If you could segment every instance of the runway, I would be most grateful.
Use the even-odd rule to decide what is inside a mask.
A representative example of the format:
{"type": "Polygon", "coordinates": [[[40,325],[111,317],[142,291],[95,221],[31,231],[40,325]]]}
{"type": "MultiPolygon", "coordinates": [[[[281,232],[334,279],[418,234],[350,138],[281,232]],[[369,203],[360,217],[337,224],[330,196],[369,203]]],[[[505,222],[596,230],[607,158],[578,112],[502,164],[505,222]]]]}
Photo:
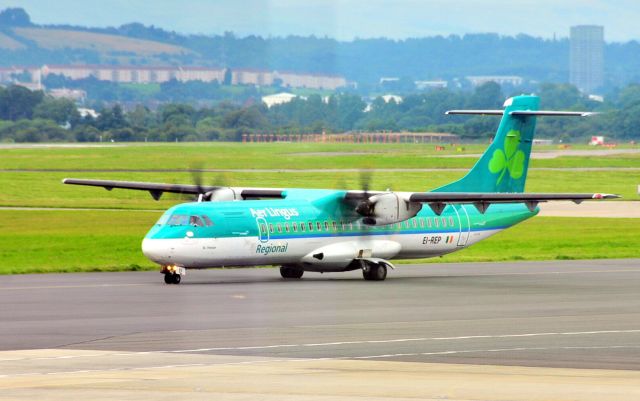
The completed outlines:
{"type": "Polygon", "coordinates": [[[272,399],[472,399],[639,399],[640,391],[640,259],[620,260],[455,264],[399,265],[384,282],[364,282],[359,272],[321,275],[307,272],[301,281],[283,281],[275,269],[253,269],[190,271],[179,286],[163,284],[161,274],[150,272],[4,276],[0,286],[0,399],[146,399],[170,393],[172,399],[272,399]]]}

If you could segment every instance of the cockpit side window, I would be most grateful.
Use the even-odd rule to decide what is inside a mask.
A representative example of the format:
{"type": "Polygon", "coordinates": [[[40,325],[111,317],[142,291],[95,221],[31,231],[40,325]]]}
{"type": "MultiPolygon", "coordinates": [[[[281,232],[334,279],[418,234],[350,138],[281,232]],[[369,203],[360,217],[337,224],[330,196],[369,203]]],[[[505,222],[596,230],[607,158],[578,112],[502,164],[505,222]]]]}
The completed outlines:
{"type": "Polygon", "coordinates": [[[211,219],[206,215],[201,215],[201,216],[205,223],[208,227],[213,225],[213,223],[211,219]]]}
{"type": "Polygon", "coordinates": [[[198,216],[193,215],[189,217],[189,224],[190,226],[203,227],[204,225],[202,218],[198,216]]]}

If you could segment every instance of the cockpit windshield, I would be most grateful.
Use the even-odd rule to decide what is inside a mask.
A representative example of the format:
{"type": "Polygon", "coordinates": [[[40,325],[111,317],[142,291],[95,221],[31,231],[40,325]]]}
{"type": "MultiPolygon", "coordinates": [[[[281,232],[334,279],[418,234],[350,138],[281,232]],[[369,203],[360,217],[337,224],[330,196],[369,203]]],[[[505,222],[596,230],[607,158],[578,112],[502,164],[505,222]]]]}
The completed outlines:
{"type": "Polygon", "coordinates": [[[173,214],[169,220],[168,219],[167,225],[172,226],[185,226],[189,224],[189,215],[173,214]]]}
{"type": "Polygon", "coordinates": [[[157,225],[180,226],[190,226],[199,227],[212,226],[213,224],[212,220],[208,216],[204,215],[194,215],[176,214],[170,215],[172,216],[163,215],[157,223],[157,225]]]}

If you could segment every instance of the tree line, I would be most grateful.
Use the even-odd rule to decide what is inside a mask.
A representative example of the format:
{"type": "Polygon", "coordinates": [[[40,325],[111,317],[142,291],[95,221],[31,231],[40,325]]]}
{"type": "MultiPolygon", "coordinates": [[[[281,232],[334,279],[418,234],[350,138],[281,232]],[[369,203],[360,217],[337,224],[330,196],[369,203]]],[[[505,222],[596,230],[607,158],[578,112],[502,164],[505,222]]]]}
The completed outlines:
{"type": "MultiPolygon", "coordinates": [[[[495,117],[477,117],[445,116],[445,110],[466,108],[477,109],[500,109],[506,97],[499,85],[491,82],[478,87],[471,93],[446,89],[439,89],[420,94],[409,94],[399,102],[378,97],[368,102],[357,94],[339,93],[326,97],[315,95],[295,98],[291,102],[268,107],[256,99],[244,105],[223,101],[211,106],[199,107],[184,103],[166,103],[154,110],[139,104],[125,109],[121,104],[116,103],[99,108],[97,118],[89,114],[81,115],[75,103],[67,99],[56,99],[40,91],[33,91],[16,85],[0,89],[0,142],[30,142],[75,141],[84,142],[113,141],[239,141],[245,133],[300,134],[330,132],[422,131],[455,133],[467,140],[485,140],[495,133],[497,122],[495,117]]],[[[566,84],[541,84],[539,92],[542,109],[580,110],[601,112],[598,116],[581,119],[541,118],[538,123],[538,137],[557,138],[566,141],[582,141],[593,135],[604,135],[621,140],[638,140],[640,123],[640,84],[628,85],[603,103],[585,98],[574,86],[566,84]]]]}
{"type": "MultiPolygon", "coordinates": [[[[74,48],[72,41],[63,49],[50,50],[39,47],[36,43],[18,35],[14,28],[20,26],[95,32],[156,41],[180,46],[193,51],[180,55],[164,55],[148,58],[130,53],[129,63],[147,64],[216,66],[220,67],[243,68],[343,75],[363,88],[376,84],[381,77],[404,77],[410,79],[445,79],[462,78],[468,75],[520,75],[526,79],[542,82],[567,82],[569,77],[569,41],[566,37],[556,40],[538,38],[527,35],[503,36],[493,33],[440,36],[395,40],[383,38],[340,41],[331,38],[290,36],[265,38],[253,35],[240,37],[230,32],[220,35],[187,35],[137,23],[130,23],[117,27],[97,28],[62,25],[34,25],[23,8],[0,10],[0,32],[25,45],[23,49],[0,48],[0,65],[87,64],[118,64],[121,54],[104,53],[94,50],[74,48]]],[[[605,77],[605,91],[640,79],[640,42],[630,41],[625,43],[606,43],[604,53],[605,77]]]]}

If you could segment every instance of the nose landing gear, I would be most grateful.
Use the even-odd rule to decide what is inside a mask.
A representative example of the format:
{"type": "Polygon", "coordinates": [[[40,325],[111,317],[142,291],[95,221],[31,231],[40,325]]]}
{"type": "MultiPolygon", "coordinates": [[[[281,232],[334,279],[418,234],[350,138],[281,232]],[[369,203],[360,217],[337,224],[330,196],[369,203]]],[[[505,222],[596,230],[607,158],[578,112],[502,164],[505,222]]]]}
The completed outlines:
{"type": "Polygon", "coordinates": [[[185,274],[186,270],[185,268],[171,265],[172,266],[163,266],[161,271],[164,275],[164,282],[167,284],[179,284],[181,281],[181,276],[185,274]]]}
{"type": "Polygon", "coordinates": [[[181,280],[181,276],[179,274],[171,273],[165,273],[164,276],[164,282],[167,284],[179,284],[181,280]]]}

